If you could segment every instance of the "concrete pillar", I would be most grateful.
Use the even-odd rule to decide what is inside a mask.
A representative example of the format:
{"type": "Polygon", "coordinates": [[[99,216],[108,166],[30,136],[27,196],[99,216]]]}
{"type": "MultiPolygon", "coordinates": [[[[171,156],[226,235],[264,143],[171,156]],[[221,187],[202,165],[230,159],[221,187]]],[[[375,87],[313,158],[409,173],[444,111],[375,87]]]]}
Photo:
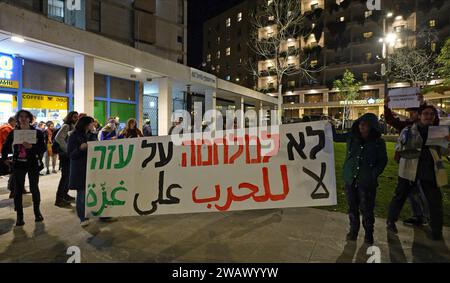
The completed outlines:
{"type": "Polygon", "coordinates": [[[328,108],[328,106],[324,106],[323,109],[323,113],[324,115],[328,115],[329,106],[328,108]]]}
{"type": "Polygon", "coordinates": [[[172,79],[166,77],[159,79],[159,85],[158,108],[158,135],[161,136],[168,135],[169,130],[172,124],[171,117],[172,119],[173,106],[172,95],[173,87],[173,83],[172,79]]]}
{"type": "MultiPolygon", "coordinates": [[[[216,110],[216,89],[212,89],[214,90],[208,90],[205,94],[205,111],[204,115],[208,110],[216,110]]],[[[212,122],[215,122],[216,120],[216,116],[213,116],[212,118],[212,122]]],[[[216,128],[217,130],[217,126],[216,124],[216,128]]],[[[221,124],[220,126],[222,126],[221,124]]]]}
{"type": "Polygon", "coordinates": [[[243,115],[241,115],[239,120],[237,121],[238,125],[238,127],[241,126],[242,128],[245,127],[244,121],[244,110],[245,112],[244,105],[244,98],[245,97],[241,96],[235,99],[235,110],[242,110],[242,113],[243,115]]]}
{"type": "Polygon", "coordinates": [[[304,114],[304,108],[299,108],[299,118],[303,118],[304,114]]]}
{"type": "Polygon", "coordinates": [[[258,122],[258,126],[262,126],[262,120],[264,116],[263,107],[263,105],[262,101],[257,101],[255,104],[255,111],[257,112],[258,122]]]}
{"type": "Polygon", "coordinates": [[[329,101],[329,93],[327,92],[326,91],[323,95],[323,101],[324,103],[328,103],[329,101]]]}
{"type": "Polygon", "coordinates": [[[74,110],[80,113],[86,113],[87,115],[94,116],[94,58],[89,56],[82,56],[84,55],[75,57],[74,62],[74,110]]]}

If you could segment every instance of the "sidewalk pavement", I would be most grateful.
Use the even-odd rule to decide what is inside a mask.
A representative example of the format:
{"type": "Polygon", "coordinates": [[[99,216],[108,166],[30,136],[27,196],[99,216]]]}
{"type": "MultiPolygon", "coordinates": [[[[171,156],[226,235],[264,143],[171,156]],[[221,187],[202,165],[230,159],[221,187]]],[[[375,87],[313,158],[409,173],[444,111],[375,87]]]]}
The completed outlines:
{"type": "MultiPolygon", "coordinates": [[[[85,228],[81,227],[73,209],[62,209],[53,205],[60,174],[41,177],[40,185],[42,200],[42,212],[45,219],[43,223],[35,224],[32,208],[31,194],[24,197],[25,215],[25,226],[16,228],[13,201],[8,199],[6,187],[7,178],[0,178],[0,262],[66,262],[69,257],[66,252],[69,247],[76,246],[81,249],[81,262],[276,262],[308,262],[312,263],[323,262],[327,263],[340,262],[367,262],[370,256],[366,254],[368,246],[363,244],[363,232],[356,243],[345,241],[348,223],[346,214],[310,208],[277,209],[215,213],[150,216],[144,217],[124,217],[113,223],[104,223],[95,221],[85,228]]],[[[398,236],[388,236],[385,227],[385,219],[376,219],[375,244],[380,250],[381,262],[450,262],[450,228],[446,227],[444,231],[444,241],[434,242],[428,238],[429,228],[412,228],[398,224],[399,232],[398,236]]]]}

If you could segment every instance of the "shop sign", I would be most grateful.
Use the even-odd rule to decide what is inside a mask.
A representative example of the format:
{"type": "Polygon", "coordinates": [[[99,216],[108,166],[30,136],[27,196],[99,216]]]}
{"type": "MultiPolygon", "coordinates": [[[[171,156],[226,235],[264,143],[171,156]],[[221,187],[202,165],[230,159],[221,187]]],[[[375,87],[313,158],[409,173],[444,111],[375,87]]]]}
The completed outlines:
{"type": "Polygon", "coordinates": [[[18,88],[19,86],[18,71],[18,67],[20,62],[15,58],[11,56],[6,54],[0,53],[0,87],[7,88],[18,88]]]}
{"type": "Polygon", "coordinates": [[[191,68],[191,80],[192,82],[196,82],[201,84],[210,86],[216,88],[217,86],[217,78],[213,75],[207,73],[196,69],[195,68],[191,68]]]}
{"type": "MultiPolygon", "coordinates": [[[[68,110],[68,98],[65,97],[51,96],[36,94],[30,94],[24,93],[22,96],[22,108],[29,109],[38,109],[61,110],[68,110]]],[[[18,103],[15,100],[14,103],[18,103]]]]}

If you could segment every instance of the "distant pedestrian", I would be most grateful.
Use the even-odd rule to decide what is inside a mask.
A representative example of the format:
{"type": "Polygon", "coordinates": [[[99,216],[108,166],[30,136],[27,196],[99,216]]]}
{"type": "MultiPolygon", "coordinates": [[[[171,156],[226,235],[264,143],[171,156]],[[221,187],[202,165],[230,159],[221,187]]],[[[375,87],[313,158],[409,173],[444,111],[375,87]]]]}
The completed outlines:
{"type": "Polygon", "coordinates": [[[137,123],[136,119],[132,118],[127,121],[127,124],[124,130],[120,133],[119,138],[132,138],[143,137],[143,135],[139,128],[137,128],[137,123]]]}
{"type": "Polygon", "coordinates": [[[44,142],[45,140],[47,150],[44,156],[45,158],[45,165],[47,170],[46,173],[48,176],[50,173],[50,160],[51,160],[53,171],[52,169],[52,173],[57,173],[56,167],[58,155],[57,152],[53,152],[54,132],[55,132],[54,123],[50,121],[49,120],[46,124],[47,129],[44,132],[44,142]]]}
{"type": "Polygon", "coordinates": [[[31,126],[31,122],[33,118],[32,114],[29,111],[21,110],[16,113],[16,117],[15,119],[18,123],[15,129],[9,133],[6,142],[3,144],[1,161],[11,165],[14,178],[14,188],[15,192],[14,197],[15,210],[17,215],[16,226],[24,226],[24,217],[22,199],[22,192],[25,187],[25,178],[28,173],[29,184],[32,195],[34,213],[36,222],[40,222],[44,219],[40,211],[39,172],[43,169],[42,156],[46,149],[42,132],[31,126]],[[23,131],[24,130],[35,131],[36,143],[33,144],[26,142],[14,144],[14,131],[23,131]],[[13,160],[11,161],[7,159],[8,153],[13,153],[13,160]]]}
{"type": "Polygon", "coordinates": [[[78,121],[78,112],[74,111],[71,112],[65,117],[63,125],[56,135],[55,140],[59,147],[59,155],[61,170],[61,177],[56,195],[55,205],[62,208],[71,208],[70,202],[76,200],[68,194],[68,190],[70,171],[70,158],[68,154],[68,140],[70,132],[74,130],[76,122],[78,121]]]}
{"type": "Polygon", "coordinates": [[[143,131],[142,131],[144,136],[147,137],[154,135],[152,133],[151,121],[149,119],[147,120],[146,120],[144,125],[143,127],[143,131]]]}

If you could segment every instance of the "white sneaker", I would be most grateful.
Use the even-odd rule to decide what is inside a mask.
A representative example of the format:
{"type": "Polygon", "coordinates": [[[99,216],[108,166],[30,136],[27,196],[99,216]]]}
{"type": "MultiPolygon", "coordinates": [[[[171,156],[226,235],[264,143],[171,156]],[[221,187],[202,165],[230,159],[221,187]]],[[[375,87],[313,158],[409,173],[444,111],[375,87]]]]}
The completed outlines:
{"type": "Polygon", "coordinates": [[[86,227],[91,223],[90,219],[87,219],[85,220],[80,223],[81,227],[86,227]]]}

